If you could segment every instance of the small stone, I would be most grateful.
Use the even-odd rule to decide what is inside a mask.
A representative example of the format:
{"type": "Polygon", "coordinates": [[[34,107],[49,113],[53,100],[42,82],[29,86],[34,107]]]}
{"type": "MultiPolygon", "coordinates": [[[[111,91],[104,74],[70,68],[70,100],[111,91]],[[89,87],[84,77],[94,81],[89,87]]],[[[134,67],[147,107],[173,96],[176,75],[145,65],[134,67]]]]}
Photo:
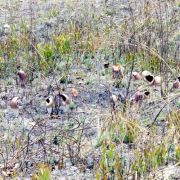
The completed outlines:
{"type": "Polygon", "coordinates": [[[53,142],[54,145],[59,145],[59,144],[57,136],[55,136],[53,142]]]}
{"type": "Polygon", "coordinates": [[[89,169],[93,169],[94,165],[94,159],[90,156],[88,157],[87,158],[87,168],[89,169]]]}
{"type": "Polygon", "coordinates": [[[0,101],[0,109],[6,109],[7,107],[6,103],[4,101],[0,101]]]}

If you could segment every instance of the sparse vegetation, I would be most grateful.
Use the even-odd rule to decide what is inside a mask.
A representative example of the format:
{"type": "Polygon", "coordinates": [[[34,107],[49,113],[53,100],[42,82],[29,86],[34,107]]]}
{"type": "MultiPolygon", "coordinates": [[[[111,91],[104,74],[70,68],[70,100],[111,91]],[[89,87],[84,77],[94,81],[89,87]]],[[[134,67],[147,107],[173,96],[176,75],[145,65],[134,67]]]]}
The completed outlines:
{"type": "Polygon", "coordinates": [[[73,179],[167,179],[179,179],[180,163],[180,79],[179,32],[180,6],[177,0],[158,1],[134,0],[121,1],[117,0],[71,1],[44,0],[28,1],[12,0],[14,1],[0,1],[1,12],[0,17],[0,111],[0,175],[3,179],[30,178],[36,180],[45,180],[62,178],[73,179]]]}

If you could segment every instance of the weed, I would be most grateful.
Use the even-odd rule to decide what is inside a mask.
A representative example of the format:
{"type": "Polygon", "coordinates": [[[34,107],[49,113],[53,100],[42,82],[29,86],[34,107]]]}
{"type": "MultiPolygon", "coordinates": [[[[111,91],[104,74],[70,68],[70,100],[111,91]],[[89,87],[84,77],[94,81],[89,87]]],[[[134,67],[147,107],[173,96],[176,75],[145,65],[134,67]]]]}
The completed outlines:
{"type": "Polygon", "coordinates": [[[38,166],[38,174],[33,174],[32,177],[33,180],[50,180],[51,178],[50,172],[51,173],[49,166],[46,164],[40,163],[38,166]]]}

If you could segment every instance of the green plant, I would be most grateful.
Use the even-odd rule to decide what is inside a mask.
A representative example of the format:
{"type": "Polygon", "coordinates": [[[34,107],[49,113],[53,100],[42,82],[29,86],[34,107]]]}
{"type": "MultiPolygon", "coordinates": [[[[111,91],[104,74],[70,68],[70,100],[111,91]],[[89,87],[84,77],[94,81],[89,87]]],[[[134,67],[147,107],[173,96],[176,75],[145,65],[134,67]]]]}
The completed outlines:
{"type": "Polygon", "coordinates": [[[57,17],[59,14],[59,10],[55,8],[50,10],[49,10],[47,14],[47,18],[49,19],[50,18],[57,17]]]}
{"type": "Polygon", "coordinates": [[[70,34],[62,34],[56,37],[54,37],[54,40],[56,48],[58,55],[64,59],[66,64],[65,65],[66,71],[64,71],[64,76],[67,77],[68,77],[71,64],[71,58],[70,56],[72,55],[73,49],[71,45],[71,38],[70,34]]]}
{"type": "Polygon", "coordinates": [[[51,44],[45,44],[43,45],[37,44],[37,49],[39,52],[41,56],[40,65],[41,70],[46,74],[52,70],[54,68],[55,64],[54,58],[55,56],[55,47],[51,44]]]}
{"type": "Polygon", "coordinates": [[[106,148],[104,145],[102,148],[102,155],[100,163],[100,173],[102,177],[102,179],[107,179],[107,175],[108,167],[106,153],[106,148]]]}
{"type": "Polygon", "coordinates": [[[122,168],[122,160],[119,156],[118,153],[115,148],[115,144],[111,143],[109,143],[107,147],[107,144],[102,146],[101,156],[101,160],[100,163],[99,168],[96,173],[96,178],[97,180],[100,179],[122,179],[123,175],[122,168]]]}
{"type": "Polygon", "coordinates": [[[144,148],[144,150],[142,152],[138,149],[137,148],[136,155],[136,159],[134,163],[132,165],[132,170],[137,172],[139,177],[140,177],[144,174],[145,175],[146,173],[156,169],[165,164],[167,157],[167,147],[163,144],[153,147],[149,148],[151,147],[144,148]]]}
{"type": "Polygon", "coordinates": [[[51,172],[49,166],[46,164],[40,163],[38,166],[38,174],[33,174],[32,176],[32,180],[51,180],[51,174],[50,176],[51,172]]]}
{"type": "Polygon", "coordinates": [[[58,51],[60,55],[69,55],[73,52],[72,51],[71,43],[70,38],[71,40],[70,35],[69,35],[64,34],[60,35],[56,37],[54,37],[55,44],[58,51]]]}
{"type": "Polygon", "coordinates": [[[85,58],[83,62],[86,66],[88,70],[90,70],[91,71],[93,67],[93,63],[91,59],[89,58],[85,58]]]}
{"type": "Polygon", "coordinates": [[[76,104],[73,102],[72,101],[69,105],[69,109],[72,110],[76,108],[76,104]]]}
{"type": "Polygon", "coordinates": [[[175,157],[178,163],[179,160],[180,162],[180,146],[176,146],[175,151],[175,157]]]}

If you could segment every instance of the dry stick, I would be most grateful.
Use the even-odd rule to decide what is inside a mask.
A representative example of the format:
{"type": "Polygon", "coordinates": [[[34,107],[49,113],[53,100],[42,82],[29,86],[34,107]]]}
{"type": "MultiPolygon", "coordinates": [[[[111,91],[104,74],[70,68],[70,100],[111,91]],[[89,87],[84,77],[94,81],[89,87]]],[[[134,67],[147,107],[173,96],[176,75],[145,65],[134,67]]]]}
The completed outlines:
{"type": "MultiPolygon", "coordinates": [[[[30,135],[33,130],[36,126],[37,124],[39,128],[40,126],[40,122],[36,121],[35,120],[31,113],[24,108],[22,109],[29,114],[34,122],[37,122],[35,124],[28,133],[27,137],[28,137],[27,143],[25,156],[24,159],[25,160],[27,156],[29,151],[30,139],[30,135]]],[[[22,162],[21,167],[23,164],[22,162]]]]}
{"type": "Polygon", "coordinates": [[[155,172],[155,176],[156,174],[158,179],[158,176],[160,180],[161,176],[162,175],[158,175],[160,170],[162,173],[162,171],[165,170],[167,171],[169,169],[174,169],[175,167],[179,167],[180,163],[180,162],[177,162],[176,164],[170,167],[165,167],[161,169],[158,170],[158,172],[155,172]]]}
{"type": "MultiPolygon", "coordinates": [[[[33,9],[34,2],[31,0],[30,0],[29,4],[30,16],[30,32],[29,36],[31,43],[31,50],[32,56],[31,60],[32,66],[29,67],[30,70],[35,68],[33,68],[34,64],[35,50],[34,51],[35,38],[34,38],[32,33],[33,29],[34,12],[33,9]]],[[[31,79],[30,80],[32,86],[33,77],[34,73],[32,70],[30,76],[31,79]]]]}
{"type": "Polygon", "coordinates": [[[157,114],[154,119],[152,123],[146,126],[147,127],[149,128],[153,126],[157,120],[157,119],[164,108],[171,102],[180,97],[180,95],[177,96],[173,99],[172,99],[164,104],[163,106],[157,114]]]}
{"type": "MultiPolygon", "coordinates": [[[[78,143],[78,149],[77,156],[79,159],[79,156],[81,148],[82,136],[83,136],[84,128],[83,128],[80,134],[79,140],[78,143]]],[[[84,126],[85,121],[83,124],[84,126]]]]}
{"type": "MultiPolygon", "coordinates": [[[[51,144],[44,143],[44,146],[45,144],[47,148],[48,147],[50,152],[52,152],[56,154],[61,154],[60,148],[59,146],[59,150],[56,150],[52,148],[51,144]]],[[[68,153],[67,154],[63,153],[63,156],[67,158],[69,158],[68,153]]],[[[61,150],[64,150],[62,147],[61,150]]]]}
{"type": "MultiPolygon", "coordinates": [[[[129,94],[129,91],[132,78],[132,74],[135,64],[135,48],[134,46],[133,56],[133,60],[131,68],[130,77],[128,83],[128,85],[125,98],[125,105],[123,109],[123,111],[125,111],[127,102],[127,98],[129,94]]],[[[134,19],[133,13],[132,10],[130,11],[133,25],[133,30],[135,28],[134,19]]],[[[135,36],[135,31],[133,31],[133,36],[135,36]]],[[[129,5],[130,10],[131,8],[131,6],[129,5]]]]}
{"type": "Polygon", "coordinates": [[[1,153],[0,151],[0,155],[1,155],[3,160],[4,168],[7,168],[7,164],[5,158],[2,151],[1,153]]]}
{"type": "Polygon", "coordinates": [[[131,43],[127,42],[120,42],[120,44],[127,45],[131,45],[135,47],[138,47],[138,45],[145,50],[149,51],[152,55],[154,55],[160,59],[160,60],[164,62],[164,64],[168,67],[171,72],[172,72],[174,78],[175,77],[176,79],[176,76],[174,72],[168,64],[160,55],[155,49],[151,48],[150,48],[147,46],[141,43],[136,42],[136,44],[131,43]]]}
{"type": "MultiPolygon", "coordinates": [[[[55,72],[57,68],[57,66],[56,66],[53,71],[52,74],[53,72],[53,77],[51,82],[49,83],[52,84],[55,79],[56,86],[59,88],[59,87],[58,83],[55,77],[56,76],[55,72]]],[[[41,59],[43,59],[43,56],[41,54],[34,45],[29,39],[27,39],[31,45],[34,49],[41,59]]],[[[36,38],[36,36],[34,32],[30,32],[35,36],[36,38]]],[[[56,60],[57,59],[56,55],[54,60],[56,60]]],[[[50,68],[48,64],[47,63],[48,68],[50,68]]],[[[42,74],[44,77],[44,78],[46,77],[42,74]]],[[[61,79],[63,76],[60,78],[61,79]]]]}
{"type": "MultiPolygon", "coordinates": [[[[149,51],[151,53],[156,56],[162,61],[164,62],[164,63],[169,69],[172,73],[175,78],[176,76],[174,73],[174,72],[168,64],[162,56],[161,58],[161,56],[155,49],[151,48],[149,48],[149,47],[145,45],[140,43],[140,44],[144,49],[149,51]]],[[[137,44],[139,44],[138,42],[137,44]]]]}
{"type": "Polygon", "coordinates": [[[170,145],[167,152],[168,152],[167,160],[166,162],[168,165],[170,155],[170,151],[172,147],[173,142],[176,132],[176,130],[175,130],[172,137],[171,142],[170,140],[170,145]]]}
{"type": "Polygon", "coordinates": [[[154,119],[153,123],[149,125],[145,126],[148,127],[149,127],[149,128],[154,125],[156,121],[160,114],[167,104],[168,103],[164,104],[164,105],[157,114],[155,118],[154,119]]]}
{"type": "MultiPolygon", "coordinates": [[[[39,56],[42,60],[43,58],[43,56],[41,54],[30,40],[25,36],[22,37],[25,38],[30,44],[39,56]]],[[[37,70],[33,67],[32,68],[33,70],[37,70]]],[[[45,77],[42,73],[41,75],[45,78],[45,77]]],[[[49,65],[47,63],[47,65],[49,69],[49,65]]],[[[32,73],[32,71],[30,69],[29,71],[32,73]]],[[[21,36],[22,36],[22,35],[21,34],[21,36]]]]}
{"type": "MultiPolygon", "coordinates": [[[[126,96],[125,96],[125,103],[127,102],[127,98],[129,94],[130,84],[131,84],[131,80],[132,80],[132,73],[135,65],[135,51],[134,51],[134,55],[133,55],[133,62],[132,61],[131,72],[130,72],[130,77],[128,82],[128,87],[127,87],[126,96]]],[[[126,106],[126,103],[125,106],[126,106]]],[[[126,107],[123,107],[126,108],[126,107]]],[[[124,110],[125,110],[125,109],[124,110]]]]}
{"type": "MultiPolygon", "coordinates": [[[[68,139],[72,142],[74,143],[72,144],[76,144],[77,143],[77,139],[73,138],[75,137],[70,136],[66,136],[66,139],[68,139]]],[[[61,130],[61,134],[64,136],[63,134],[65,134],[69,131],[72,131],[73,129],[69,130],[67,130],[63,132],[61,130]]],[[[76,126],[76,130],[80,125],[80,124],[77,119],[78,124],[79,124],[77,128],[76,126]]],[[[71,156],[71,155],[70,153],[70,157],[73,158],[75,157],[75,155],[71,156]]],[[[81,131],[85,130],[83,129],[85,128],[81,129],[81,131]]],[[[68,145],[66,142],[64,143],[68,145]]],[[[76,156],[78,155],[77,153],[76,156]]],[[[79,147],[80,149],[80,146],[79,147]]],[[[44,148],[45,150],[45,147],[44,148]]]]}
{"type": "MultiPolygon", "coordinates": [[[[16,153],[6,164],[12,164],[13,163],[15,159],[17,159],[19,155],[17,155],[21,152],[26,148],[27,148],[27,145],[24,146],[18,151],[16,153]]],[[[34,142],[29,143],[31,144],[29,145],[32,145],[38,142],[38,140],[34,142]]]]}
{"type": "MultiPolygon", "coordinates": [[[[27,37],[23,36],[31,45],[37,54],[38,54],[41,59],[43,59],[43,57],[40,52],[39,52],[35,46],[27,37]]],[[[57,68],[57,66],[53,71],[53,77],[51,82],[49,83],[52,84],[55,79],[56,83],[56,84],[58,88],[59,88],[59,87],[55,78],[55,72],[57,68]]],[[[32,70],[36,70],[33,66],[32,69],[32,70]]],[[[40,74],[43,76],[44,79],[46,77],[42,74],[40,74]]],[[[34,32],[30,32],[34,35],[35,36],[34,32]]],[[[31,69],[28,70],[32,73],[33,73],[31,70],[31,69]]],[[[47,63],[48,68],[50,68],[48,64],[47,63]]]]}

